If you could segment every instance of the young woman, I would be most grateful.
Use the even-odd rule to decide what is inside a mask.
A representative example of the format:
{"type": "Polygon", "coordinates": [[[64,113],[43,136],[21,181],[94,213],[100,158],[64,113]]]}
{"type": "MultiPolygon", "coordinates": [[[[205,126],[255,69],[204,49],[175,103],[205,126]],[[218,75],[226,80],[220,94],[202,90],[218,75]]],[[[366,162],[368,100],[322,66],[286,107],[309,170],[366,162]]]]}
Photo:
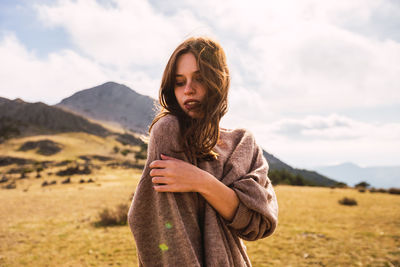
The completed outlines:
{"type": "Polygon", "coordinates": [[[245,129],[228,130],[219,127],[220,120],[227,111],[227,100],[230,78],[224,52],[218,43],[208,38],[200,37],[186,40],[176,48],[168,62],[163,75],[159,96],[159,100],[162,108],[150,127],[150,138],[148,146],[148,158],[128,214],[128,221],[136,243],[139,266],[251,266],[244,244],[241,240],[254,240],[271,235],[275,230],[277,223],[278,206],[275,194],[268,176],[268,165],[262,154],[262,150],[256,143],[253,135],[245,129]]]}

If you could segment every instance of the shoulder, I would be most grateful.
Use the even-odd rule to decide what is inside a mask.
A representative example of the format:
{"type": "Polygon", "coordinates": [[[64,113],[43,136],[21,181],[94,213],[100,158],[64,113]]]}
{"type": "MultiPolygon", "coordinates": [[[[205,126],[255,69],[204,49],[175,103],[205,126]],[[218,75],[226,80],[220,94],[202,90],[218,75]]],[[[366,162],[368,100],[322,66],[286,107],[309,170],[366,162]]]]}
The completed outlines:
{"type": "Polygon", "coordinates": [[[218,142],[218,151],[219,153],[228,155],[228,158],[233,155],[235,155],[242,158],[245,154],[247,158],[252,158],[255,153],[258,153],[258,147],[255,141],[254,136],[252,132],[244,128],[228,129],[220,128],[220,138],[218,142]]]}
{"type": "Polygon", "coordinates": [[[172,135],[174,136],[178,134],[180,130],[178,118],[176,116],[169,114],[167,114],[156,121],[153,126],[151,130],[151,135],[161,135],[159,134],[166,135],[172,135]]]}
{"type": "Polygon", "coordinates": [[[255,142],[255,138],[252,132],[249,130],[245,128],[228,129],[220,127],[221,138],[222,136],[226,139],[228,139],[235,142],[235,143],[240,142],[255,142]]]}

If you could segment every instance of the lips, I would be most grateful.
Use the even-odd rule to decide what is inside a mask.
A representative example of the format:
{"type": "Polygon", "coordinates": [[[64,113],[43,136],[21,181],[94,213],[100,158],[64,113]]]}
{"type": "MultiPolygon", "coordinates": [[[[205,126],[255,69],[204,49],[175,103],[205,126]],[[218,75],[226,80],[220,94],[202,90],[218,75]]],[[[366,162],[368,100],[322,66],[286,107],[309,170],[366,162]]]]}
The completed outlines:
{"type": "Polygon", "coordinates": [[[184,107],[189,110],[194,109],[199,107],[200,103],[200,101],[193,99],[189,99],[184,102],[184,107]]]}

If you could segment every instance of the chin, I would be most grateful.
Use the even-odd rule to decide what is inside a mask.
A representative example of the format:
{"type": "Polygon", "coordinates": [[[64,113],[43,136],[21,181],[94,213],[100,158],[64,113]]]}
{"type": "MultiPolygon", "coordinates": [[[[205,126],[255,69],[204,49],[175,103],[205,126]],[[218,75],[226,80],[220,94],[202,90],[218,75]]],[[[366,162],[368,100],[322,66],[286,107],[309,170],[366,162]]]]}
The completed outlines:
{"type": "Polygon", "coordinates": [[[199,119],[203,117],[202,114],[194,113],[188,115],[190,116],[190,117],[195,119],[199,119]]]}

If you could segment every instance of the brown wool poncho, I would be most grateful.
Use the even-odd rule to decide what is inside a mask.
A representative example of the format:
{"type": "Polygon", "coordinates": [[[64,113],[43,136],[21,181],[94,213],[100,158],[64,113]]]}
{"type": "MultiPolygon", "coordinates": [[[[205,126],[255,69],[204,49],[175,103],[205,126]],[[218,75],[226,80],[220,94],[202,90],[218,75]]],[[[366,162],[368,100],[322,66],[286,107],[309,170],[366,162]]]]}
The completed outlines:
{"type": "Polygon", "coordinates": [[[185,154],[172,152],[181,150],[178,119],[172,115],[167,115],[155,123],[151,131],[146,165],[144,169],[128,214],[128,222],[136,242],[139,266],[251,266],[245,247],[241,239],[254,240],[271,235],[277,226],[278,205],[274,190],[268,177],[268,165],[252,134],[244,129],[228,130],[220,128],[220,140],[214,149],[219,155],[218,160],[208,161],[190,162],[185,154]],[[161,153],[190,163],[212,174],[223,183],[234,190],[240,200],[238,208],[232,221],[228,222],[213,209],[200,194],[191,192],[185,193],[156,192],[153,188],[149,165],[153,160],[160,160],[161,153]]]}

